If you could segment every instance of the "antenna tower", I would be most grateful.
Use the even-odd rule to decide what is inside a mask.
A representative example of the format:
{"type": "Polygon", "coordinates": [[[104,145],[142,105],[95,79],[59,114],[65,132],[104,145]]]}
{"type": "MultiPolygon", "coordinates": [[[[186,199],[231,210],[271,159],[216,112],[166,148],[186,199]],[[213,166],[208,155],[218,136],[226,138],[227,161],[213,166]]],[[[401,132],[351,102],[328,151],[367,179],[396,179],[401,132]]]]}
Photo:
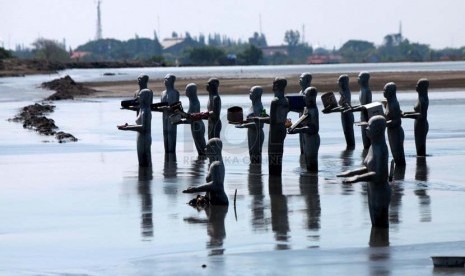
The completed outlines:
{"type": "Polygon", "coordinates": [[[98,40],[102,39],[102,33],[101,16],[101,11],[100,6],[101,2],[102,1],[98,0],[97,7],[97,27],[95,39],[98,40]]]}

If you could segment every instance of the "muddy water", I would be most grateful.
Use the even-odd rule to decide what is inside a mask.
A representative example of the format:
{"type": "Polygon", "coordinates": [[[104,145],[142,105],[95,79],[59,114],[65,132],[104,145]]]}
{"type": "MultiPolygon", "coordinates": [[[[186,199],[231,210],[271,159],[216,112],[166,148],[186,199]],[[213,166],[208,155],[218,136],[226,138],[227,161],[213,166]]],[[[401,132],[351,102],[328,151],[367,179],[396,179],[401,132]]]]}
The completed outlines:
{"type": "MultiPolygon", "coordinates": [[[[52,116],[61,130],[72,133],[80,139],[78,143],[58,144],[54,140],[23,129],[21,125],[5,121],[25,102],[5,101],[0,103],[0,171],[1,175],[0,210],[0,274],[142,274],[160,270],[168,274],[199,273],[241,274],[253,272],[267,274],[289,271],[297,273],[304,271],[339,273],[351,269],[362,274],[377,272],[433,272],[430,255],[465,255],[463,244],[465,228],[465,188],[464,183],[465,143],[464,92],[442,93],[430,93],[429,130],[426,158],[416,158],[413,136],[413,120],[403,120],[407,166],[405,172],[396,172],[390,214],[390,227],[388,231],[372,231],[367,206],[366,188],[364,184],[344,185],[334,176],[343,170],[358,167],[362,161],[360,129],[355,129],[357,148],[353,151],[344,151],[344,139],[338,114],[320,114],[320,170],[317,175],[307,174],[301,167],[297,136],[288,135],[285,142],[282,179],[269,179],[266,161],[266,136],[264,148],[264,165],[248,166],[246,131],[226,124],[226,109],[234,104],[248,108],[248,97],[223,96],[223,152],[226,170],[225,186],[231,205],[227,208],[213,208],[207,212],[194,209],[185,204],[193,197],[180,192],[187,187],[204,183],[207,167],[206,161],[197,159],[188,126],[178,127],[177,157],[164,155],[160,113],[153,113],[153,172],[138,170],[135,146],[135,133],[118,131],[115,125],[134,121],[134,112],[119,110],[119,99],[56,102],[57,108],[52,116]],[[236,208],[232,204],[237,189],[236,208]]],[[[412,110],[416,94],[398,94],[403,111],[412,110]]],[[[271,98],[265,97],[263,101],[268,111],[271,98]]],[[[200,101],[205,109],[206,98],[201,96],[200,101]]],[[[381,95],[375,94],[373,100],[381,100],[381,95]]],[[[289,114],[294,121],[298,114],[289,114]]]]}

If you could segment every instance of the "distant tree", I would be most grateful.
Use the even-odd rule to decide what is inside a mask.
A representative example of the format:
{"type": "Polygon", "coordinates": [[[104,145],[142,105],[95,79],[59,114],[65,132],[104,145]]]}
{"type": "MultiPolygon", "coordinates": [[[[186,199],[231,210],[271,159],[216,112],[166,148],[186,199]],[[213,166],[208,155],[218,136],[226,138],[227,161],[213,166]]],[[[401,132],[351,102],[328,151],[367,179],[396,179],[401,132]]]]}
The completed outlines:
{"type": "Polygon", "coordinates": [[[294,47],[299,44],[300,40],[300,35],[299,31],[289,30],[285,32],[285,34],[284,41],[287,43],[290,48],[294,47]]]}
{"type": "Polygon", "coordinates": [[[0,47],[0,60],[5,59],[12,58],[13,56],[12,52],[2,47],[0,47]]]}
{"type": "Polygon", "coordinates": [[[253,45],[251,45],[242,52],[238,54],[238,59],[240,64],[247,65],[258,65],[262,59],[263,58],[263,54],[262,50],[253,45]]]}
{"type": "Polygon", "coordinates": [[[205,47],[192,48],[187,50],[187,55],[191,63],[195,65],[220,65],[224,59],[226,61],[226,55],[223,50],[216,47],[210,46],[203,46],[205,47]]]}
{"type": "Polygon", "coordinates": [[[253,36],[248,39],[249,43],[249,44],[253,45],[257,47],[263,47],[267,46],[267,42],[265,37],[264,34],[259,34],[258,32],[254,32],[253,36]]]}
{"type": "Polygon", "coordinates": [[[367,41],[357,40],[349,40],[339,49],[339,53],[343,58],[345,62],[364,62],[368,61],[369,57],[375,53],[376,49],[373,43],[367,41]]]}
{"type": "Polygon", "coordinates": [[[35,58],[44,60],[48,61],[61,62],[66,62],[70,60],[69,54],[66,50],[63,45],[56,41],[42,38],[38,38],[33,44],[34,48],[33,52],[35,58]]]}
{"type": "Polygon", "coordinates": [[[203,46],[206,45],[205,36],[206,35],[200,34],[199,37],[198,42],[201,43],[199,44],[203,46]]]}

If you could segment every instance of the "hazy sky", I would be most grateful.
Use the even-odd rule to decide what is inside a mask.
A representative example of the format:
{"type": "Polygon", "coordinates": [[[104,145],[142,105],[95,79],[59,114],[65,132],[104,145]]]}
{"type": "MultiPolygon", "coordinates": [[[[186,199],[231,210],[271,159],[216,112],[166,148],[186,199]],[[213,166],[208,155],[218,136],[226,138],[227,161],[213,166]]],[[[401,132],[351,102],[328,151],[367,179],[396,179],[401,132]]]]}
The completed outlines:
{"type": "MultiPolygon", "coordinates": [[[[292,29],[304,34],[305,41],[314,46],[322,46],[326,48],[338,48],[349,39],[365,40],[381,45],[384,35],[398,32],[401,21],[403,35],[411,41],[428,44],[435,49],[465,46],[465,0],[457,0],[326,0],[166,0],[103,0],[101,6],[103,37],[126,40],[136,36],[151,38],[156,30],[160,39],[171,36],[172,32],[182,33],[189,32],[193,37],[201,34],[218,33],[227,35],[232,38],[246,40],[256,31],[262,30],[266,37],[269,45],[279,45],[284,43],[284,31],[292,29]]],[[[96,32],[97,0],[0,0],[0,45],[13,50],[17,43],[29,47],[34,40],[40,37],[61,41],[65,39],[68,47],[75,47],[94,39],[96,32]]]]}

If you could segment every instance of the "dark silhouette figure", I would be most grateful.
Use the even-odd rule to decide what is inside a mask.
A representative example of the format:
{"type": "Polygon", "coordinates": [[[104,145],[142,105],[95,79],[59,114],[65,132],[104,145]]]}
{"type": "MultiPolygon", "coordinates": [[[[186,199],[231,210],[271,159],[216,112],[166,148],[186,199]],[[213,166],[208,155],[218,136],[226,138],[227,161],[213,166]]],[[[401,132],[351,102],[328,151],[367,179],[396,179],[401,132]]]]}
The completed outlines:
{"type": "Polygon", "coordinates": [[[176,153],[177,124],[172,124],[169,117],[174,113],[169,106],[179,101],[179,92],[174,88],[174,84],[176,79],[175,75],[169,74],[164,77],[164,84],[166,89],[161,93],[161,102],[164,102],[168,103],[168,106],[160,107],[159,108],[163,113],[163,132],[165,153],[176,153]]]}
{"type": "Polygon", "coordinates": [[[136,119],[136,125],[130,125],[126,124],[117,126],[118,129],[126,131],[128,130],[137,132],[137,149],[139,165],[141,167],[152,167],[151,154],[151,145],[152,141],[151,134],[151,122],[152,116],[150,106],[152,104],[153,96],[153,92],[149,89],[144,89],[139,92],[137,99],[139,103],[139,113],[136,119]]]}
{"type": "Polygon", "coordinates": [[[152,172],[152,168],[139,167],[138,176],[138,192],[140,196],[141,206],[141,227],[142,237],[149,239],[153,237],[153,206],[152,202],[151,181],[153,178],[152,172]]]}
{"type": "Polygon", "coordinates": [[[385,116],[387,123],[387,131],[389,143],[391,150],[392,155],[394,159],[396,166],[405,166],[406,164],[404,150],[404,131],[401,125],[401,121],[402,113],[399,103],[396,96],[396,83],[391,82],[384,85],[384,96],[387,101],[385,111],[385,116]]]}
{"type": "Polygon", "coordinates": [[[270,124],[268,148],[269,168],[269,175],[282,175],[282,163],[284,139],[285,139],[287,133],[286,128],[287,115],[289,111],[289,103],[287,99],[284,95],[287,84],[287,80],[279,77],[274,79],[273,86],[274,97],[271,102],[270,109],[270,116],[267,118],[256,118],[270,124]]]}
{"type": "MultiPolygon", "coordinates": [[[[372,94],[369,85],[370,74],[367,72],[361,72],[358,76],[358,83],[360,87],[360,91],[359,96],[360,105],[364,105],[368,104],[372,102],[372,94]]],[[[368,149],[370,146],[370,141],[366,134],[366,126],[362,124],[361,128],[362,140],[364,149],[368,149]]],[[[367,122],[369,118],[365,112],[361,112],[360,115],[360,121],[363,122],[367,122]]]]}
{"type": "Polygon", "coordinates": [[[313,87],[310,87],[305,90],[305,96],[306,108],[304,112],[303,116],[306,116],[300,127],[292,128],[292,125],[288,130],[289,134],[298,133],[302,133],[304,138],[304,153],[306,164],[307,171],[312,172],[318,172],[318,151],[320,146],[319,125],[318,109],[316,103],[317,90],[313,87]]]}
{"type": "Polygon", "coordinates": [[[206,178],[207,183],[196,187],[191,187],[183,191],[183,193],[187,193],[206,192],[206,196],[209,200],[210,204],[215,205],[229,205],[228,198],[224,190],[224,185],[225,169],[222,156],[222,141],[218,138],[213,138],[208,141],[206,148],[206,154],[210,162],[208,174],[206,178]]]}
{"type": "Polygon", "coordinates": [[[371,141],[371,145],[364,161],[364,167],[343,173],[337,176],[349,177],[342,182],[347,183],[353,183],[361,181],[368,181],[367,189],[368,197],[368,202],[372,227],[388,227],[389,223],[388,217],[389,211],[389,207],[391,196],[391,190],[388,181],[388,159],[389,155],[385,139],[386,120],[382,115],[377,115],[370,118],[366,129],[367,134],[371,141]]]}
{"type": "Polygon", "coordinates": [[[248,146],[249,151],[250,163],[255,164],[261,164],[262,158],[262,150],[264,139],[263,125],[263,121],[259,120],[253,120],[253,118],[258,117],[262,117],[264,111],[262,101],[261,103],[261,98],[263,91],[262,87],[258,86],[253,86],[250,91],[249,96],[252,102],[252,105],[247,116],[247,122],[243,124],[237,125],[236,124],[236,128],[247,128],[248,146]]]}
{"type": "Polygon", "coordinates": [[[282,194],[282,177],[270,176],[269,179],[269,185],[271,217],[272,230],[275,234],[275,238],[277,243],[276,248],[278,250],[285,250],[290,249],[288,241],[288,232],[290,231],[288,213],[287,199],[285,195],[282,194]]]}
{"type": "MultiPolygon", "coordinates": [[[[300,75],[299,81],[299,85],[301,89],[299,93],[299,94],[303,95],[305,94],[305,90],[311,86],[312,79],[312,75],[310,73],[306,72],[300,75]]],[[[304,154],[304,133],[300,133],[299,135],[300,149],[300,153],[303,154],[304,154]]],[[[303,113],[305,113],[305,110],[301,113],[299,113],[299,117],[303,115],[303,113]]]]}
{"type": "Polygon", "coordinates": [[[428,92],[429,82],[427,79],[422,78],[417,82],[416,89],[418,93],[418,99],[413,112],[404,112],[403,115],[404,118],[411,118],[415,119],[414,126],[414,131],[415,141],[417,156],[426,156],[426,139],[429,129],[429,124],[427,119],[427,115],[429,104],[428,92]]]}
{"type": "Polygon", "coordinates": [[[207,105],[207,109],[209,113],[208,122],[208,139],[216,138],[220,138],[220,134],[222,126],[220,115],[221,109],[221,99],[218,92],[219,80],[215,78],[212,78],[208,80],[206,88],[209,94],[209,97],[207,105]]]}

